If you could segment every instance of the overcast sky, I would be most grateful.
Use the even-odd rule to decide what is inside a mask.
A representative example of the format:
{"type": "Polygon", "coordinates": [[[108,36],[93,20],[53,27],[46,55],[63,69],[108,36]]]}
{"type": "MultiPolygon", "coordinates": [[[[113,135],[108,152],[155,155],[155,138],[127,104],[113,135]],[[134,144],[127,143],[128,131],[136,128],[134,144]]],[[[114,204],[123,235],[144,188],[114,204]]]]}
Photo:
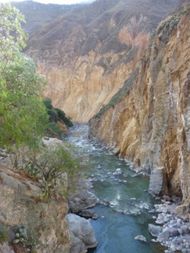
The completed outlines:
{"type": "MultiPolygon", "coordinates": [[[[93,2],[93,0],[34,0],[37,2],[43,3],[47,3],[62,4],[71,4],[80,3],[84,3],[93,2]]],[[[0,0],[0,3],[7,2],[12,2],[9,0],[0,0]]],[[[15,2],[21,1],[23,0],[13,0],[11,1],[17,1],[15,2]]]]}

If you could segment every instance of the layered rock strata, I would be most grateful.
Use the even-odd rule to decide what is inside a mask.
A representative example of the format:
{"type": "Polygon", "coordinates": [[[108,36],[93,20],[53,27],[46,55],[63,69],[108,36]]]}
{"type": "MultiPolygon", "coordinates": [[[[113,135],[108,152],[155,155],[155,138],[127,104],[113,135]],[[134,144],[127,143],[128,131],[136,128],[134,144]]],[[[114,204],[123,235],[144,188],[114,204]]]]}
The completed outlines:
{"type": "Polygon", "coordinates": [[[117,149],[120,155],[135,162],[139,166],[143,167],[153,175],[156,175],[155,170],[163,171],[161,180],[159,175],[158,179],[164,182],[158,182],[159,185],[157,194],[162,192],[183,197],[184,209],[189,212],[190,180],[190,85],[190,8],[187,6],[175,15],[169,17],[159,25],[148,49],[141,61],[136,67],[133,73],[129,76],[120,90],[100,112],[90,121],[91,131],[91,135],[95,136],[103,142],[117,149]]]}

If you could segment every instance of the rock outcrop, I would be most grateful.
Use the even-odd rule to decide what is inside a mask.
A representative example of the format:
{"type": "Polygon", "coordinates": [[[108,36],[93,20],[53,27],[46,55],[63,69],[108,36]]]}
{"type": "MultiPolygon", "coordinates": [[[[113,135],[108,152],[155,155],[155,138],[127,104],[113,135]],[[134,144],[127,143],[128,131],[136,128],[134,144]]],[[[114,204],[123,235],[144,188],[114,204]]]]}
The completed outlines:
{"type": "Polygon", "coordinates": [[[81,179],[80,178],[76,184],[74,192],[72,190],[69,196],[68,200],[69,204],[69,208],[72,213],[78,214],[82,213],[81,214],[88,209],[94,207],[98,202],[98,198],[90,191],[93,189],[90,189],[88,180],[81,179]]]}
{"type": "MultiPolygon", "coordinates": [[[[87,249],[96,247],[97,243],[94,232],[89,220],[83,218],[79,216],[90,218],[97,218],[96,214],[87,209],[96,205],[98,200],[94,194],[89,191],[90,185],[88,181],[78,178],[72,182],[72,190],[69,184],[69,176],[64,172],[54,179],[54,189],[53,194],[49,195],[48,198],[44,194],[44,182],[42,178],[33,175],[26,170],[13,167],[13,155],[6,152],[6,150],[1,149],[0,152],[0,238],[0,253],[24,253],[28,252],[45,253],[80,253],[87,252],[87,249]],[[72,214],[68,214],[69,210],[80,215],[72,214]],[[68,197],[64,194],[68,191],[68,197]]],[[[58,147],[62,147],[68,151],[68,146],[60,139],[44,137],[42,141],[43,145],[49,150],[54,150],[58,147]]],[[[17,162],[21,165],[26,157],[17,157],[17,162]]],[[[28,153],[23,148],[22,153],[26,152],[26,156],[28,153]]]]}
{"type": "Polygon", "coordinates": [[[120,155],[133,161],[139,166],[143,167],[150,172],[163,167],[163,175],[159,176],[157,180],[161,179],[164,183],[163,190],[160,182],[152,181],[158,184],[158,190],[168,194],[180,196],[183,200],[183,211],[189,212],[190,197],[190,91],[190,7],[187,5],[175,14],[169,17],[159,25],[151,41],[149,48],[133,72],[129,77],[126,73],[127,80],[119,91],[110,101],[90,122],[91,130],[91,135],[95,136],[105,143],[117,149],[120,155]]]}
{"type": "Polygon", "coordinates": [[[61,201],[51,200],[47,202],[41,201],[41,195],[42,193],[38,183],[32,180],[25,175],[17,172],[4,165],[0,164],[0,225],[0,252],[7,253],[32,252],[34,246],[37,253],[47,253],[51,252],[58,253],[70,253],[70,242],[68,225],[65,217],[67,213],[68,209],[66,201],[61,201]],[[11,246],[7,246],[9,242],[11,246]]]}
{"type": "Polygon", "coordinates": [[[87,249],[95,248],[97,246],[97,242],[95,236],[92,226],[89,221],[81,217],[74,214],[68,214],[66,218],[67,219],[70,233],[71,243],[71,248],[70,253],[80,253],[87,252],[87,249]]]}
{"type": "MultiPolygon", "coordinates": [[[[118,90],[131,72],[141,56],[148,42],[149,34],[156,28],[157,24],[175,8],[180,0],[163,0],[159,1],[151,0],[98,0],[91,4],[83,6],[79,8],[64,12],[62,16],[32,33],[30,37],[27,53],[34,58],[38,65],[39,71],[48,78],[48,85],[44,95],[51,98],[54,105],[62,110],[75,121],[82,122],[86,122],[98,112],[102,106],[106,105],[112,97],[118,90]]],[[[27,19],[29,13],[24,11],[27,19]]]]}

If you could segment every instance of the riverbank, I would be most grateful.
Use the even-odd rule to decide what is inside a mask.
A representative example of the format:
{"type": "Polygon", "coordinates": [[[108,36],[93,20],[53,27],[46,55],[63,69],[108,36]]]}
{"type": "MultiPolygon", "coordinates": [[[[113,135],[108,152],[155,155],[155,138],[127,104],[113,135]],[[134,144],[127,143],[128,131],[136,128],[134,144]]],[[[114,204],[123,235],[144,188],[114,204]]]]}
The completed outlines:
{"type": "MultiPolygon", "coordinates": [[[[177,199],[173,200],[167,197],[163,200],[154,198],[148,193],[149,177],[138,170],[133,170],[132,164],[116,157],[113,153],[96,142],[89,140],[88,135],[88,125],[78,125],[70,129],[70,133],[66,139],[66,146],[72,150],[81,165],[82,170],[73,191],[69,194],[68,205],[66,199],[53,199],[47,203],[40,200],[40,189],[37,183],[31,179],[17,172],[12,171],[7,168],[0,171],[1,185],[2,192],[0,204],[1,210],[1,222],[6,223],[11,227],[14,225],[25,224],[32,218],[34,230],[38,224],[43,231],[39,237],[40,245],[37,252],[48,253],[47,249],[51,247],[52,251],[57,253],[60,248],[65,253],[79,253],[87,251],[91,253],[120,253],[133,252],[150,253],[177,252],[190,253],[190,224],[187,217],[178,217],[176,211],[177,199]],[[39,225],[39,217],[43,212],[43,218],[44,226],[39,225]],[[12,210],[16,210],[16,213],[11,211],[5,216],[6,210],[12,210]],[[56,231],[60,231],[64,231],[64,237],[62,232],[58,235],[56,231]],[[44,242],[48,239],[48,244],[44,242]],[[7,203],[5,200],[6,195],[7,203]]],[[[51,143],[57,142],[62,143],[60,140],[49,139],[51,143]]]]}
{"type": "Polygon", "coordinates": [[[100,200],[98,204],[92,211],[96,213],[99,218],[96,220],[91,220],[98,241],[98,245],[97,249],[89,251],[95,253],[101,253],[106,252],[115,253],[117,252],[126,253],[126,251],[135,252],[153,253],[170,252],[189,252],[188,244],[189,230],[184,228],[190,227],[188,221],[179,216],[174,210],[179,203],[179,199],[171,199],[167,197],[164,199],[158,198],[154,198],[148,193],[149,183],[149,176],[138,168],[134,169],[132,163],[118,158],[108,149],[103,147],[94,140],[89,140],[88,135],[88,126],[80,125],[71,129],[71,131],[67,141],[74,147],[75,153],[88,173],[86,175],[89,179],[93,187],[92,190],[100,200]],[[160,226],[157,234],[152,237],[149,228],[149,224],[156,226],[160,226]],[[145,242],[141,239],[146,238],[145,242]],[[139,238],[142,240],[134,240],[139,238]]]}
{"type": "Polygon", "coordinates": [[[128,164],[114,155],[96,142],[88,140],[88,126],[84,125],[80,125],[71,129],[67,142],[72,145],[72,149],[80,161],[85,170],[86,177],[89,179],[93,187],[92,189],[100,201],[96,207],[92,210],[96,213],[99,218],[96,220],[91,220],[97,238],[98,244],[97,249],[89,251],[95,253],[101,253],[105,252],[114,253],[118,252],[122,253],[131,252],[154,253],[159,253],[164,252],[163,248],[158,243],[152,242],[152,238],[148,231],[148,224],[153,222],[152,214],[149,211],[153,208],[154,200],[148,193],[148,188],[149,180],[147,176],[142,174],[139,174],[132,170],[128,164]],[[146,237],[147,242],[145,243],[135,239],[137,235],[142,235],[146,237]]]}

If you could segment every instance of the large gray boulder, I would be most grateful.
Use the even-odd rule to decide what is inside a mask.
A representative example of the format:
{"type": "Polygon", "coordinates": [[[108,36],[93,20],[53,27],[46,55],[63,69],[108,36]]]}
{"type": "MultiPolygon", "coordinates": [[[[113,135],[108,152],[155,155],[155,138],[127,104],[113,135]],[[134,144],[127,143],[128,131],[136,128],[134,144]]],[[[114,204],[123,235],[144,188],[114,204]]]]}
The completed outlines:
{"type": "Polygon", "coordinates": [[[89,221],[77,215],[73,214],[68,214],[66,217],[67,220],[70,233],[71,245],[71,249],[70,253],[80,253],[87,252],[87,249],[94,248],[97,246],[97,242],[92,226],[89,221]]]}
{"type": "Polygon", "coordinates": [[[154,196],[156,196],[160,195],[163,189],[164,185],[164,168],[162,167],[157,167],[153,169],[150,176],[149,190],[150,191],[148,192],[154,196]]]}
{"type": "Polygon", "coordinates": [[[71,196],[70,195],[69,202],[69,207],[71,211],[71,212],[75,213],[79,213],[79,212],[84,210],[88,208],[94,207],[97,204],[98,200],[96,196],[91,192],[87,190],[82,190],[84,191],[78,192],[78,193],[71,196]]]}
{"type": "Polygon", "coordinates": [[[155,237],[158,237],[159,235],[162,231],[162,227],[157,225],[151,224],[149,224],[148,227],[148,229],[151,235],[155,237]]]}
{"type": "Polygon", "coordinates": [[[95,206],[98,202],[99,201],[95,194],[91,192],[91,184],[88,180],[80,178],[79,177],[75,191],[70,193],[69,196],[69,207],[71,212],[76,214],[80,214],[78,213],[87,209],[95,206]]]}

